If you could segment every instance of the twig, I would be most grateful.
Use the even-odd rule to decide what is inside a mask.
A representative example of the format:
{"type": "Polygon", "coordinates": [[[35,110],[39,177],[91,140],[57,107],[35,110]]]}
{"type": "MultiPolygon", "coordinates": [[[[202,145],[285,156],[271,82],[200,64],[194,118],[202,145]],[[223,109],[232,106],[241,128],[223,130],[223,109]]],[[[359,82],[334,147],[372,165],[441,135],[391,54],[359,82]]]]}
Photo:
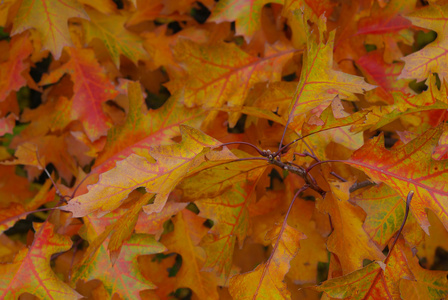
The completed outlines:
{"type": "Polygon", "coordinates": [[[357,182],[352,185],[349,190],[350,194],[351,193],[359,189],[370,186],[376,185],[376,183],[369,180],[364,180],[366,181],[357,182]]]}

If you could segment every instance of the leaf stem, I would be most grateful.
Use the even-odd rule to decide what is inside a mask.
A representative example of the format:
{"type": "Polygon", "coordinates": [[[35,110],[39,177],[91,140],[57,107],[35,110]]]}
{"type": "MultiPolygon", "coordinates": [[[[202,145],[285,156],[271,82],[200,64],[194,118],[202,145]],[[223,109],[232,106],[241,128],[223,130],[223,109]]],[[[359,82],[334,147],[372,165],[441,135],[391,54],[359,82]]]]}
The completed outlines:
{"type": "Polygon", "coordinates": [[[388,259],[389,259],[394,248],[404,227],[407,220],[410,208],[410,204],[414,194],[414,191],[410,191],[407,196],[406,205],[406,209],[404,218],[400,228],[397,233],[395,238],[389,250],[389,252],[384,262],[387,263],[388,259]]]}
{"type": "Polygon", "coordinates": [[[232,142],[224,143],[220,145],[221,147],[234,144],[240,144],[249,146],[256,150],[260,155],[265,156],[267,155],[264,152],[254,145],[250,143],[245,142],[241,142],[237,141],[236,142],[232,142]]]}
{"type": "Polygon", "coordinates": [[[5,219],[1,221],[0,220],[0,225],[2,225],[11,221],[17,220],[21,218],[22,217],[26,216],[33,213],[47,211],[55,210],[59,208],[57,205],[56,207],[50,208],[44,208],[31,211],[28,211],[12,217],[5,219]]]}
{"type": "Polygon", "coordinates": [[[323,161],[319,161],[313,164],[306,169],[307,174],[308,173],[316,166],[324,163],[333,162],[340,162],[344,163],[346,161],[340,160],[325,160],[323,161]]]}

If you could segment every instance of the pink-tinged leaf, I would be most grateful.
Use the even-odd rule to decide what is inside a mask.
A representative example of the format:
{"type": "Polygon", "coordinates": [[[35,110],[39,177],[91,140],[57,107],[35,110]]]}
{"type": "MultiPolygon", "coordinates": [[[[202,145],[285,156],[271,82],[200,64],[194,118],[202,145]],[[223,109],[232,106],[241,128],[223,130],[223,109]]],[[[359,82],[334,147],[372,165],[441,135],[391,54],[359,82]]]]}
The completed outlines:
{"type": "Polygon", "coordinates": [[[40,33],[44,49],[50,50],[56,60],[60,58],[63,47],[72,45],[70,34],[68,27],[68,19],[76,17],[87,19],[89,18],[85,12],[82,5],[75,0],[41,0],[37,1],[31,0],[24,0],[21,5],[13,24],[12,36],[31,28],[35,28],[40,33]]]}
{"type": "Polygon", "coordinates": [[[424,269],[418,264],[418,259],[406,245],[402,239],[400,239],[385,262],[377,261],[359,270],[344,276],[328,280],[319,286],[313,287],[313,289],[324,292],[330,297],[341,299],[347,298],[352,299],[444,299],[448,293],[447,284],[447,272],[439,271],[432,271],[424,269]],[[417,298],[417,296],[427,295],[427,298],[417,298]]]}
{"type": "Polygon", "coordinates": [[[411,22],[402,16],[403,15],[415,9],[416,0],[412,0],[410,1],[390,1],[385,8],[382,7],[376,3],[372,7],[370,14],[371,16],[360,19],[358,25],[358,34],[385,34],[398,32],[411,27],[411,22]]]}
{"type": "Polygon", "coordinates": [[[116,162],[124,159],[132,154],[137,154],[146,152],[154,145],[162,145],[172,143],[172,138],[179,135],[179,125],[186,125],[194,127],[198,127],[204,116],[204,111],[195,108],[187,109],[184,105],[177,103],[171,97],[161,108],[154,110],[150,110],[144,113],[146,106],[141,89],[140,84],[136,82],[129,82],[127,87],[129,102],[129,110],[124,125],[112,127],[108,132],[106,144],[103,151],[98,156],[93,167],[93,172],[100,174],[105,172],[115,167],[116,162]]]}
{"type": "Polygon", "coordinates": [[[81,120],[86,133],[92,142],[103,136],[106,135],[108,129],[111,127],[112,123],[103,110],[102,105],[103,103],[116,97],[118,94],[114,86],[106,76],[102,68],[97,61],[93,50],[89,49],[84,49],[68,48],[67,50],[70,55],[70,60],[60,67],[42,78],[40,85],[43,85],[57,82],[64,74],[70,74],[72,80],[74,84],[72,111],[72,118],[81,120]]]}
{"type": "Polygon", "coordinates": [[[58,235],[53,232],[53,225],[47,221],[42,224],[34,224],[36,232],[34,240],[30,247],[22,249],[16,256],[13,263],[7,264],[0,264],[0,299],[18,299],[21,294],[25,293],[29,293],[43,299],[78,299],[82,296],[72,289],[66,284],[60,280],[50,267],[50,259],[53,254],[65,251],[70,249],[72,243],[69,237],[58,235]]]}
{"type": "Polygon", "coordinates": [[[5,100],[11,91],[17,91],[26,84],[26,78],[22,75],[29,67],[29,63],[23,61],[30,56],[33,50],[33,48],[27,34],[21,34],[12,38],[9,45],[10,48],[9,53],[9,60],[0,63],[0,102],[5,100]]]}
{"type": "Polygon", "coordinates": [[[98,246],[91,252],[86,252],[82,261],[76,265],[73,273],[72,282],[75,283],[79,280],[91,280],[98,279],[104,284],[108,297],[112,297],[114,294],[118,294],[124,299],[141,299],[140,292],[143,290],[156,288],[153,284],[144,278],[139,269],[138,260],[139,255],[146,255],[163,252],[166,248],[156,241],[151,236],[142,234],[135,234],[127,241],[123,243],[120,254],[113,265],[110,260],[105,243],[100,242],[97,246],[95,239],[96,235],[104,237],[92,224],[84,219],[88,227],[87,232],[88,239],[91,247],[98,246]]]}
{"type": "Polygon", "coordinates": [[[412,272],[407,264],[409,251],[405,247],[402,241],[395,246],[392,253],[385,262],[380,261],[376,261],[363,268],[343,276],[328,280],[317,286],[312,288],[316,290],[325,292],[330,297],[340,299],[348,298],[353,300],[370,299],[400,299],[398,285],[401,278],[413,278],[412,272]]]}
{"type": "Polygon", "coordinates": [[[414,191],[415,195],[411,203],[411,209],[414,215],[425,232],[428,233],[429,222],[426,214],[425,209],[429,208],[435,213],[447,229],[448,227],[448,185],[445,184],[448,179],[448,161],[436,161],[432,159],[431,154],[442,132],[442,127],[427,130],[424,134],[403,146],[388,151],[384,146],[384,139],[383,134],[368,141],[365,145],[354,153],[347,163],[357,168],[362,170],[376,182],[383,182],[388,185],[400,194],[404,200],[410,191],[414,191]]]}
{"type": "Polygon", "coordinates": [[[118,207],[132,191],[139,187],[145,187],[148,193],[156,193],[157,195],[153,204],[144,207],[146,213],[160,212],[163,208],[170,193],[189,171],[206,160],[214,161],[234,159],[234,155],[225,147],[220,151],[209,150],[219,147],[221,143],[214,139],[191,127],[181,126],[182,143],[166,146],[153,146],[148,153],[142,153],[145,157],[134,154],[119,162],[115,168],[101,175],[98,183],[89,187],[89,192],[73,199],[65,206],[60,209],[72,212],[74,217],[80,217],[96,211],[104,214],[118,207]]]}
{"type": "Polygon", "coordinates": [[[400,91],[404,94],[409,94],[409,97],[415,93],[409,88],[409,80],[397,80],[397,77],[401,72],[404,66],[404,63],[399,62],[388,64],[384,60],[382,51],[373,51],[357,59],[357,64],[369,82],[378,86],[377,88],[368,94],[368,98],[369,102],[373,102],[382,101],[389,104],[394,104],[394,95],[391,91],[400,91]]]}
{"type": "Polygon", "coordinates": [[[13,114],[10,114],[6,117],[0,118],[0,136],[2,136],[8,133],[8,134],[12,134],[13,132],[13,128],[15,127],[15,123],[18,118],[13,114]]]}

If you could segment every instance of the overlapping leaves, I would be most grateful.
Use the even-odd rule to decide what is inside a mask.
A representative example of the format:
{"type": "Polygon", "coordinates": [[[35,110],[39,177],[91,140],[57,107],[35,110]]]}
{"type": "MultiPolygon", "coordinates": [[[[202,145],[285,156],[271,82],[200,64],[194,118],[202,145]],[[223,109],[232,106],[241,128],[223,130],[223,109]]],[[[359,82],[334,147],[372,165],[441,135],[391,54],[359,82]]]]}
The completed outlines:
{"type": "Polygon", "coordinates": [[[282,1],[278,0],[230,1],[95,1],[77,0],[13,1],[0,2],[0,159],[0,242],[0,298],[13,299],[29,293],[42,299],[76,298],[171,299],[175,298],[210,299],[317,299],[323,291],[324,297],[356,299],[418,298],[437,299],[447,297],[446,271],[432,271],[428,268],[445,268],[441,262],[448,226],[447,155],[446,16],[447,6],[417,1],[282,1]],[[407,207],[402,198],[415,191],[406,223],[397,238],[407,207]],[[37,223],[19,221],[31,213],[37,223]],[[45,182],[40,175],[45,167],[50,178],[45,182]],[[435,32],[420,31],[421,27],[435,32]]]}

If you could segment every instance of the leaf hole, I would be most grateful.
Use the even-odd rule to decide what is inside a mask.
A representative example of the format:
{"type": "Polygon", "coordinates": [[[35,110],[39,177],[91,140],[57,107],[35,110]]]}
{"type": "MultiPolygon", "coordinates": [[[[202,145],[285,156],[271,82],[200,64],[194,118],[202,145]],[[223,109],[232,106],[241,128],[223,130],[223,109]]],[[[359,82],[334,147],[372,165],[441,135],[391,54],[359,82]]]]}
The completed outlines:
{"type": "Polygon", "coordinates": [[[193,294],[191,290],[192,289],[186,288],[180,288],[175,291],[175,292],[170,295],[176,298],[174,299],[185,300],[191,300],[193,294]]]}
{"type": "Polygon", "coordinates": [[[190,13],[191,15],[198,23],[203,24],[204,24],[210,15],[211,13],[209,9],[201,2],[197,1],[196,3],[195,1],[195,7],[192,8],[190,13]]]}
{"type": "Polygon", "coordinates": [[[164,105],[171,95],[167,88],[162,85],[161,84],[159,90],[158,94],[153,93],[147,90],[145,90],[147,97],[145,98],[145,102],[148,109],[157,109],[163,106],[164,105]]]}

